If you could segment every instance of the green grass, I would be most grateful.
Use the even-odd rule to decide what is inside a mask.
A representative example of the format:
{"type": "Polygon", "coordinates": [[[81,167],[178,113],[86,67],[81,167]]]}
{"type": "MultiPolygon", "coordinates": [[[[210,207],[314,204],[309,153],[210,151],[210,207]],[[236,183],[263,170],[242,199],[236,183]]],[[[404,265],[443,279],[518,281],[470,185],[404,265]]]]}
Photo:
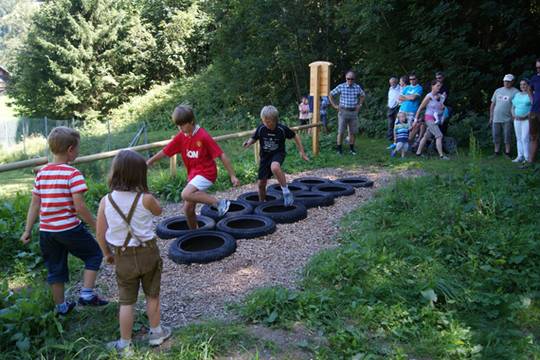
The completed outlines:
{"type": "MultiPolygon", "coordinates": [[[[137,343],[137,357],[149,359],[211,359],[228,353],[248,351],[257,359],[259,349],[280,353],[275,345],[253,337],[246,328],[252,322],[287,328],[297,321],[326,337],[327,344],[308,348],[316,358],[370,358],[374,359],[437,358],[531,359],[540,357],[540,303],[538,298],[540,281],[537,275],[539,229],[536,221],[540,186],[538,170],[519,170],[507,160],[486,158],[472,145],[470,154],[458,154],[447,162],[432,158],[391,159],[385,149],[385,141],[361,137],[358,144],[359,154],[339,156],[333,151],[334,134],[324,135],[321,141],[321,155],[305,162],[298,156],[293,143],[289,141],[285,172],[292,173],[324,167],[359,168],[380,167],[392,172],[410,169],[424,170],[428,176],[403,179],[378,193],[371,202],[350,214],[341,222],[340,248],[318,254],[306,268],[300,292],[274,288],[257,290],[236,308],[245,320],[234,324],[206,323],[175,330],[171,348],[162,352],[151,350],[142,343],[137,343]]],[[[51,309],[50,294],[41,290],[15,298],[8,296],[4,287],[3,297],[31,327],[23,328],[19,346],[25,346],[24,338],[29,338],[28,357],[101,359],[114,357],[103,350],[103,343],[118,336],[116,317],[117,305],[112,304],[101,311],[85,309],[69,319],[54,323],[46,335],[33,330],[46,326],[38,315],[51,309]],[[33,305],[23,310],[16,304],[33,295],[33,305]]],[[[10,249],[17,260],[7,273],[11,284],[22,284],[41,289],[42,269],[35,241],[33,249],[10,249]]],[[[168,161],[163,161],[150,174],[150,186],[164,199],[176,202],[185,183],[185,170],[179,167],[179,176],[172,180],[168,175],[168,161]]],[[[233,160],[237,172],[243,184],[255,181],[256,173],[252,150],[242,150],[241,139],[220,143],[233,160]]],[[[92,209],[107,190],[101,175],[89,180],[88,204],[92,209]]],[[[26,199],[17,196],[15,211],[5,207],[2,219],[14,213],[21,220],[26,199]]],[[[214,190],[227,189],[231,184],[221,168],[214,190]]],[[[20,353],[12,341],[3,357],[18,358],[20,353]]],[[[81,263],[71,261],[73,278],[80,278],[81,263]]],[[[141,311],[135,324],[138,332],[148,323],[141,311]]],[[[6,223],[6,234],[20,231],[10,223],[6,223]]],[[[305,138],[304,144],[309,150],[310,140],[305,138]]]]}

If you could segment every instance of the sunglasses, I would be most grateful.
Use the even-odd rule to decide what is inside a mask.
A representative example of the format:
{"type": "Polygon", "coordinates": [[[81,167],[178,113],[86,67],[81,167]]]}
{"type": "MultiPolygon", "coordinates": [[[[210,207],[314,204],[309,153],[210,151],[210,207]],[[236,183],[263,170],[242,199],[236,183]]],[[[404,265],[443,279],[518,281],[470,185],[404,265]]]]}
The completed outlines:
{"type": "Polygon", "coordinates": [[[346,78],[346,80],[355,80],[355,78],[346,78]]]}

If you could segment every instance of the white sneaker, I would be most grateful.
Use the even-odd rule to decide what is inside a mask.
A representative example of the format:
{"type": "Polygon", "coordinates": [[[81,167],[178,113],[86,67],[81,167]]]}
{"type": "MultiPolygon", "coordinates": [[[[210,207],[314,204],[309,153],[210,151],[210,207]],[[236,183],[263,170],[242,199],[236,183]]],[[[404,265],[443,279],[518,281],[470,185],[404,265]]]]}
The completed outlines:
{"type": "Polygon", "coordinates": [[[218,210],[218,216],[221,217],[225,215],[229,209],[230,205],[230,201],[225,199],[220,199],[222,200],[219,200],[217,208],[218,210]]]}
{"type": "Polygon", "coordinates": [[[290,192],[283,193],[284,205],[284,206],[288,207],[292,205],[294,201],[294,197],[292,193],[292,192],[288,191],[290,192]]]}
{"type": "Polygon", "coordinates": [[[158,346],[160,345],[172,335],[172,332],[171,328],[167,327],[168,326],[161,325],[162,331],[159,333],[149,333],[148,338],[148,342],[150,346],[158,346]]]}
{"type": "Polygon", "coordinates": [[[524,161],[523,160],[523,158],[521,157],[517,157],[511,161],[515,163],[516,163],[524,161]]]}
{"type": "Polygon", "coordinates": [[[109,342],[106,344],[106,348],[110,351],[113,350],[122,358],[126,357],[130,357],[134,355],[133,347],[131,344],[125,347],[121,348],[119,345],[119,341],[117,340],[115,341],[109,342]]]}

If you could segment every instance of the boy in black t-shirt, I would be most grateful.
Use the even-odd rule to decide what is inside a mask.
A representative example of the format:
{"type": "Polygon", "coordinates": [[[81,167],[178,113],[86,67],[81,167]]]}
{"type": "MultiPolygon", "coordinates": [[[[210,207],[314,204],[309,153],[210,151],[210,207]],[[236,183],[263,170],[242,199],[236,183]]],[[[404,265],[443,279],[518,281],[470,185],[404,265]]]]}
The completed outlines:
{"type": "Polygon", "coordinates": [[[258,173],[258,186],[259,200],[264,201],[266,197],[266,191],[267,181],[273,174],[276,178],[281,186],[283,194],[285,206],[289,206],[293,203],[294,198],[287,185],[285,175],[281,168],[286,156],[285,143],[286,139],[294,139],[297,148],[301,156],[305,161],[309,160],[305,153],[299,136],[285,125],[278,123],[279,116],[278,111],[273,105],[267,105],[261,111],[261,117],[262,123],[257,128],[251,138],[245,141],[242,145],[246,148],[259,140],[260,144],[260,161],[258,173]]]}

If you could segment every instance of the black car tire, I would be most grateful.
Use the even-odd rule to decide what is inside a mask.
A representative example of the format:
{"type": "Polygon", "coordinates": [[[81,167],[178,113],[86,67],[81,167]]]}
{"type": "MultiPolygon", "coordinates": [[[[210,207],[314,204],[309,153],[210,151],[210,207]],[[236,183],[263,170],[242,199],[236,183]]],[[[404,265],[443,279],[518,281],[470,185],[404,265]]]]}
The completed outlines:
{"type": "Polygon", "coordinates": [[[329,194],[334,197],[345,196],[354,194],[355,191],[353,186],[347,184],[334,182],[335,183],[317,185],[312,188],[313,191],[323,192],[329,194]]]}
{"type": "Polygon", "coordinates": [[[232,235],[223,232],[217,231],[204,230],[191,232],[179,238],[172,242],[169,248],[169,258],[176,263],[180,264],[203,263],[207,263],[219,260],[230,255],[236,251],[236,241],[232,235]]]}
{"type": "Polygon", "coordinates": [[[306,208],[330,206],[334,204],[334,197],[328,193],[316,191],[302,191],[294,193],[294,202],[303,204],[306,208]]]}
{"type": "Polygon", "coordinates": [[[245,215],[237,215],[225,218],[219,221],[216,226],[218,231],[222,231],[231,235],[238,240],[242,238],[247,239],[263,236],[275,232],[276,226],[275,221],[266,216],[251,214],[247,214],[245,215]]]}
{"type": "Polygon", "coordinates": [[[359,177],[349,177],[337,179],[334,181],[337,183],[349,185],[356,188],[357,187],[372,187],[374,183],[374,182],[370,180],[366,177],[361,176],[359,177]]]}
{"type": "Polygon", "coordinates": [[[275,201],[271,202],[267,202],[260,205],[253,212],[258,215],[266,216],[272,219],[277,223],[292,223],[303,219],[307,217],[307,208],[303,204],[299,203],[294,203],[290,206],[286,207],[282,201],[275,201]]]}
{"type": "Polygon", "coordinates": [[[228,211],[223,217],[219,217],[217,208],[213,206],[208,205],[204,205],[201,209],[201,215],[209,217],[215,220],[216,222],[220,220],[225,217],[236,215],[245,214],[249,214],[253,212],[253,206],[247,202],[243,200],[230,200],[231,203],[228,211]]]}
{"type": "Polygon", "coordinates": [[[303,177],[295,179],[294,179],[291,184],[299,183],[303,185],[308,186],[308,189],[311,189],[313,186],[321,184],[329,183],[333,182],[331,180],[319,177],[303,177]]]}
{"type": "Polygon", "coordinates": [[[197,218],[198,225],[198,229],[193,230],[189,229],[187,224],[186,217],[182,215],[183,216],[176,216],[170,217],[164,220],[157,224],[156,229],[156,235],[162,239],[166,239],[177,238],[186,234],[191,231],[210,230],[214,230],[216,223],[212,218],[204,216],[198,215],[197,218]]]}
{"type": "MultiPolygon", "coordinates": [[[[258,192],[248,192],[238,196],[238,200],[242,200],[247,202],[255,208],[256,207],[261,204],[265,202],[265,201],[259,201],[259,197],[258,192]]],[[[272,201],[283,199],[281,193],[275,192],[271,192],[266,194],[266,201],[272,201]]]]}

